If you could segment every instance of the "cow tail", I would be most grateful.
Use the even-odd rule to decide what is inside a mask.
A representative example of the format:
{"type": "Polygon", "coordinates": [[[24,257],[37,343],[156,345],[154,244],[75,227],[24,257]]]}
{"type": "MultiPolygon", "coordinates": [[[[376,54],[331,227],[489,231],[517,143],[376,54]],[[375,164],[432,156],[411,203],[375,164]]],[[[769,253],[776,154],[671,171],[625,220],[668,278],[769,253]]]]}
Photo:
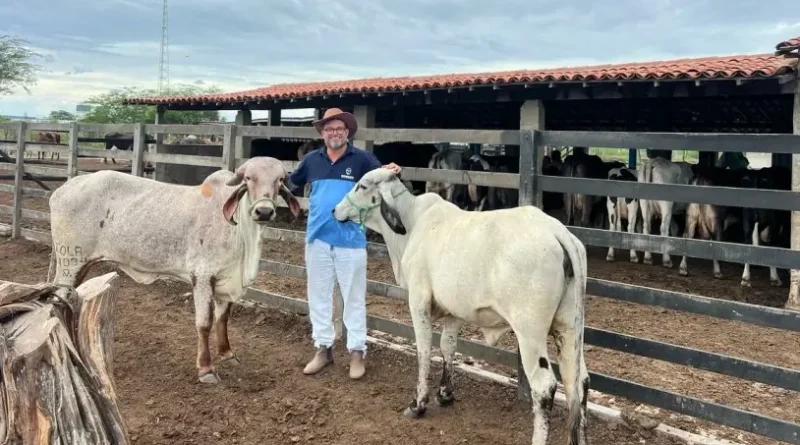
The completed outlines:
{"type": "Polygon", "coordinates": [[[563,366],[570,363],[574,371],[571,380],[573,390],[567,395],[568,421],[567,429],[570,439],[568,443],[572,445],[579,445],[581,433],[585,434],[586,416],[586,408],[589,379],[588,375],[582,382],[582,371],[585,367],[583,350],[585,302],[587,275],[587,265],[586,248],[578,239],[565,228],[557,232],[556,236],[565,254],[564,262],[565,286],[557,313],[567,324],[566,328],[574,330],[573,343],[562,345],[559,360],[562,364],[562,379],[566,377],[564,373],[567,369],[563,366]]]}

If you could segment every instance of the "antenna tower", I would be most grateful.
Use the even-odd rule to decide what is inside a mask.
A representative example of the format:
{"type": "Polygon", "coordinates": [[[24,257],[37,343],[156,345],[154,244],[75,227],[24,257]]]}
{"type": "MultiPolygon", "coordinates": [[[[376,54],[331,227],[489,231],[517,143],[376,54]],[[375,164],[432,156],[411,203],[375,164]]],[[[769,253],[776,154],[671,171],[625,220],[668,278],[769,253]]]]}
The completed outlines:
{"type": "Polygon", "coordinates": [[[160,57],[159,72],[158,91],[159,95],[165,94],[165,91],[169,89],[169,59],[168,36],[168,0],[163,0],[162,25],[161,36],[160,57]]]}

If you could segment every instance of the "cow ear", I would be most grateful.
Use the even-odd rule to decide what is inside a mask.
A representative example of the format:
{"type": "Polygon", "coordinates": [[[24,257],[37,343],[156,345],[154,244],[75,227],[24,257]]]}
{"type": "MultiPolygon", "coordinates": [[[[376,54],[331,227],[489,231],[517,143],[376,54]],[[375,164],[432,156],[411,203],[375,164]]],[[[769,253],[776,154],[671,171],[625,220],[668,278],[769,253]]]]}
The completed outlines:
{"type": "Polygon", "coordinates": [[[405,235],[407,231],[398,212],[395,207],[394,198],[391,191],[391,187],[396,178],[381,182],[380,181],[378,188],[381,195],[380,213],[385,221],[394,232],[400,235],[405,235]]]}
{"type": "Polygon", "coordinates": [[[288,205],[291,211],[295,218],[299,218],[300,214],[300,206],[299,202],[284,183],[282,181],[279,192],[281,196],[288,205]]]}
{"type": "Polygon", "coordinates": [[[381,200],[380,209],[381,215],[386,222],[392,230],[396,233],[400,235],[404,235],[408,232],[403,224],[400,216],[396,209],[386,202],[385,200],[381,200]]]}
{"type": "Polygon", "coordinates": [[[233,220],[233,216],[238,208],[239,203],[242,197],[247,190],[246,184],[242,184],[232,193],[226,201],[223,206],[223,214],[225,219],[229,224],[234,225],[239,224],[233,220]]]}
{"type": "Polygon", "coordinates": [[[244,178],[245,170],[245,163],[240,166],[235,172],[235,176],[226,182],[226,185],[231,186],[235,186],[241,184],[244,178]]]}

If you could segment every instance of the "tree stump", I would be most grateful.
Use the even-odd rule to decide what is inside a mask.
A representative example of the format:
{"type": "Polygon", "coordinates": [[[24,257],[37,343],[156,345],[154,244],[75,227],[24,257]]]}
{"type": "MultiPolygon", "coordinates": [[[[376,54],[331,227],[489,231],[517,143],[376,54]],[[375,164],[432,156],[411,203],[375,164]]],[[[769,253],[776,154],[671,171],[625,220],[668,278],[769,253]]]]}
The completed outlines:
{"type": "Polygon", "coordinates": [[[47,283],[31,285],[0,281],[0,444],[113,444],[126,445],[130,443],[118,405],[113,376],[114,289],[119,274],[112,272],[86,281],[76,289],[47,283]]]}

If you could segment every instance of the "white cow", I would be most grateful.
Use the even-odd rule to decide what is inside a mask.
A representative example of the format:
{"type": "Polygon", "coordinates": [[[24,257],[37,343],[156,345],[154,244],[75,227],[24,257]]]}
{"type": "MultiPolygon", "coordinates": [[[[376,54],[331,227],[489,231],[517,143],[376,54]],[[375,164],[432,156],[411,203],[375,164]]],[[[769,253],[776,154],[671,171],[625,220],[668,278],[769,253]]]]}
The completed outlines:
{"type": "Polygon", "coordinates": [[[522,362],[530,384],[534,417],[533,445],[545,445],[549,428],[548,410],[552,407],[557,381],[548,358],[547,335],[553,334],[558,349],[560,370],[569,406],[570,444],[585,443],[586,395],[589,378],[583,355],[584,306],[587,264],[585,247],[565,226],[536,207],[528,206],[484,212],[464,211],[433,192],[414,197],[389,169],[377,169],[367,173],[334,209],[334,217],[340,221],[356,221],[382,234],[386,242],[397,283],[408,292],[417,348],[419,372],[416,396],[405,411],[405,416],[417,418],[426,412],[433,321],[443,319],[440,349],[445,363],[436,400],[441,406],[453,403],[452,371],[458,331],[464,322],[481,326],[487,343],[494,346],[503,334],[513,330],[518,340],[522,362]]]}
{"type": "MultiPolygon", "coordinates": [[[[622,221],[627,221],[627,232],[633,234],[638,229],[640,233],[642,222],[638,218],[640,210],[639,198],[619,197],[614,197],[608,196],[606,200],[607,211],[609,223],[609,231],[622,231],[622,221]]],[[[608,175],[608,180],[637,182],[637,170],[624,167],[611,169],[608,175]]],[[[615,249],[609,246],[606,261],[615,261],[615,249]]],[[[630,249],[630,261],[634,263],[638,262],[638,258],[634,249],[630,249]]]]}
{"type": "MultiPolygon", "coordinates": [[[[660,157],[644,160],[638,171],[638,183],[645,183],[687,185],[694,175],[690,165],[685,162],[673,162],[660,157]]],[[[687,204],[680,202],[675,203],[671,201],[640,199],[640,206],[643,223],[642,233],[651,234],[651,222],[653,218],[661,218],[660,235],[664,237],[677,234],[677,226],[673,220],[673,216],[685,214],[687,204]]],[[[662,261],[663,267],[672,268],[672,262],[669,254],[664,251],[662,261]]],[[[643,263],[651,266],[652,260],[651,252],[645,250],[643,263]]],[[[634,250],[632,258],[637,255],[634,250]]]]}
{"type": "Polygon", "coordinates": [[[53,244],[51,268],[55,265],[55,282],[77,287],[85,278],[90,266],[101,261],[111,262],[137,282],[148,285],[160,278],[174,279],[192,284],[198,337],[197,364],[199,381],[213,384],[219,381],[211,362],[208,341],[213,315],[215,315],[219,362],[236,358],[229,345],[227,330],[230,304],[242,298],[257,276],[262,249],[262,231],[268,221],[274,220],[279,194],[288,204],[295,217],[299,216],[300,205],[284,184],[287,172],[281,161],[270,157],[251,158],[234,172],[223,170],[212,173],[198,186],[169,184],[113,171],[102,171],[70,179],[53,193],[49,201],[53,244]]]}

